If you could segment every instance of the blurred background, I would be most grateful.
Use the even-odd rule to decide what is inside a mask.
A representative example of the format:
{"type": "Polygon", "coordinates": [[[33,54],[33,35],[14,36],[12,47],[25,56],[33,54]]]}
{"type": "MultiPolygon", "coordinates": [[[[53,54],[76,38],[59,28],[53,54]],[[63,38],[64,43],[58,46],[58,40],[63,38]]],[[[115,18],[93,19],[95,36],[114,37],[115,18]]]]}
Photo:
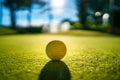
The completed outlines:
{"type": "MultiPolygon", "coordinates": [[[[111,80],[120,80],[120,0],[0,0],[0,80],[58,80],[97,80],[111,80]],[[56,62],[52,61],[47,57],[46,52],[46,47],[48,43],[53,40],[59,40],[65,43],[67,50],[66,56],[60,61],[56,62]]],[[[55,46],[55,48],[60,45],[55,46]]]]}
{"type": "Polygon", "coordinates": [[[93,30],[107,32],[111,33],[120,34],[120,0],[0,0],[0,32],[4,31],[4,28],[9,28],[14,30],[20,33],[42,33],[49,32],[54,33],[59,32],[63,32],[67,31],[71,29],[78,29],[93,30]]]}

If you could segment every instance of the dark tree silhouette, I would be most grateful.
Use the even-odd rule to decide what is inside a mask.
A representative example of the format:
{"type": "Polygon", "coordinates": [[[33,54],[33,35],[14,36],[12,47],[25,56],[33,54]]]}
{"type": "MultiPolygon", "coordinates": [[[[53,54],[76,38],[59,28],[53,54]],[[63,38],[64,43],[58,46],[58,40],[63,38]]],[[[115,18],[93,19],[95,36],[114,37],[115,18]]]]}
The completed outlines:
{"type": "Polygon", "coordinates": [[[114,33],[120,33],[120,0],[110,0],[110,18],[111,28],[111,32],[114,33]]]}
{"type": "Polygon", "coordinates": [[[32,5],[34,3],[40,4],[42,6],[45,4],[44,1],[40,0],[4,0],[4,5],[10,9],[11,16],[10,14],[11,20],[11,28],[14,29],[15,29],[16,23],[16,17],[15,13],[18,9],[19,10],[23,8],[27,8],[29,12],[28,16],[29,26],[30,26],[31,19],[32,5]]]}
{"type": "Polygon", "coordinates": [[[99,12],[102,14],[97,16],[95,15],[93,15],[93,16],[95,20],[96,25],[97,24],[101,24],[102,22],[102,17],[104,13],[109,13],[109,0],[89,0],[87,1],[89,9],[90,9],[94,12],[92,13],[99,12]]]}
{"type": "MultiPolygon", "coordinates": [[[[86,22],[88,14],[88,9],[92,11],[93,13],[98,12],[96,11],[103,13],[110,11],[109,10],[109,0],[77,0],[77,5],[78,13],[79,21],[82,25],[84,30],[85,28],[86,30],[87,26],[86,22]]],[[[103,19],[102,18],[102,15],[98,17],[94,16],[94,14],[93,15],[96,20],[96,24],[97,23],[103,22],[98,19],[99,18],[103,19]],[[97,20],[99,21],[101,22],[97,22],[97,20]]]]}
{"type": "Polygon", "coordinates": [[[87,3],[88,3],[88,7],[94,12],[98,11],[103,12],[108,12],[109,8],[109,0],[88,0],[87,3]]]}
{"type": "Polygon", "coordinates": [[[25,0],[23,4],[23,7],[28,9],[28,13],[29,12],[27,16],[27,21],[28,19],[29,25],[28,25],[30,28],[31,24],[30,26],[31,22],[31,18],[32,14],[31,16],[32,10],[32,4],[33,0],[25,0]]]}
{"type": "Polygon", "coordinates": [[[31,25],[31,20],[32,14],[31,16],[32,11],[32,7],[33,3],[38,4],[43,7],[46,3],[44,2],[46,1],[40,0],[25,0],[23,4],[23,7],[27,8],[29,13],[28,12],[27,18],[29,23],[29,27],[31,27],[30,23],[31,25]]]}
{"type": "Polygon", "coordinates": [[[16,21],[15,18],[16,20],[15,11],[16,11],[20,9],[22,5],[23,2],[21,2],[25,0],[4,0],[4,5],[10,9],[10,11],[11,15],[10,13],[11,21],[11,28],[14,29],[15,29],[16,23],[15,25],[16,21]]]}
{"type": "Polygon", "coordinates": [[[86,4],[87,0],[77,0],[77,4],[78,8],[76,9],[78,9],[78,13],[79,21],[82,25],[83,29],[86,29],[87,27],[86,23],[87,13],[86,4]]]}

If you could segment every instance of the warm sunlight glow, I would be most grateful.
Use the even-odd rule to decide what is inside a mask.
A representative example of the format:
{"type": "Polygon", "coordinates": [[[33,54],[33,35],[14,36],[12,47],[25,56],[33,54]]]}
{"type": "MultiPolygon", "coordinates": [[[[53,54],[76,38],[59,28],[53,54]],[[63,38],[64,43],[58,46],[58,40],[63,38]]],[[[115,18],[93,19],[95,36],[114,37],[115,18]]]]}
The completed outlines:
{"type": "Polygon", "coordinates": [[[60,30],[61,29],[60,31],[65,32],[63,31],[68,31],[70,28],[70,23],[68,22],[64,22],[61,26],[60,30]]]}
{"type": "Polygon", "coordinates": [[[68,31],[70,28],[70,23],[69,22],[59,23],[55,21],[54,21],[52,22],[51,22],[50,26],[50,30],[49,30],[51,33],[62,32],[68,31]]]}
{"type": "Polygon", "coordinates": [[[65,4],[65,0],[51,0],[51,7],[56,8],[62,8],[65,4]]]}
{"type": "Polygon", "coordinates": [[[54,9],[53,8],[52,13],[58,15],[62,13],[63,11],[63,9],[54,9]]]}
{"type": "Polygon", "coordinates": [[[58,32],[58,27],[59,23],[55,21],[52,21],[50,24],[50,30],[48,30],[52,33],[54,33],[58,32]]]}

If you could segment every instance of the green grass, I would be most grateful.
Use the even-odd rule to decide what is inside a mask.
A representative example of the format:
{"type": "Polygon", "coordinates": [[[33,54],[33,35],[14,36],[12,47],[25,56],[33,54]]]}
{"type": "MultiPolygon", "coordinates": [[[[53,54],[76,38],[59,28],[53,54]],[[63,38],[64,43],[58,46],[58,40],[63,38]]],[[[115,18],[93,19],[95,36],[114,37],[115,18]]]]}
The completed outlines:
{"type": "MultiPolygon", "coordinates": [[[[31,35],[33,34],[15,35],[10,35],[0,36],[0,80],[51,80],[55,80],[55,79],[51,77],[49,77],[54,75],[54,77],[59,76],[59,72],[64,74],[66,74],[61,76],[65,78],[63,80],[114,80],[119,80],[120,78],[120,37],[112,35],[105,33],[96,32],[79,30],[75,31],[73,31],[75,30],[64,33],[50,34],[37,34],[31,35]],[[65,57],[63,58],[61,62],[48,62],[51,60],[46,56],[45,49],[47,44],[52,40],[57,40],[55,39],[63,41],[66,44],[67,48],[67,53],[65,57]]],[[[58,80],[57,77],[56,80],[58,80]]]]}
{"type": "Polygon", "coordinates": [[[5,35],[10,34],[14,34],[18,32],[9,28],[5,28],[0,26],[0,35],[3,35],[7,34],[5,35]]]}

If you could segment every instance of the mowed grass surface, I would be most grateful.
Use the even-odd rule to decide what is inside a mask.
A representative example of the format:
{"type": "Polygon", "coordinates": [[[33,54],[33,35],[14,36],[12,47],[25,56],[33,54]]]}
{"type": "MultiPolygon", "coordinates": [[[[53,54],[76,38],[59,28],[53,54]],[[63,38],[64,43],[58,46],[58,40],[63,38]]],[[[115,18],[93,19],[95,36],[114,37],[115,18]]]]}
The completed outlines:
{"type": "MultiPolygon", "coordinates": [[[[67,66],[69,70],[71,75],[70,79],[73,80],[119,80],[120,78],[120,38],[119,36],[115,36],[104,33],[78,30],[74,31],[75,30],[64,33],[50,34],[38,34],[30,35],[32,34],[20,35],[5,35],[0,36],[0,80],[36,80],[40,79],[39,76],[41,73],[41,71],[44,67],[50,60],[46,55],[45,50],[46,46],[50,41],[55,40],[60,40],[64,42],[66,44],[67,48],[67,53],[65,57],[62,60],[67,66]]],[[[53,72],[55,68],[53,66],[53,72]]],[[[56,70],[57,71],[58,67],[56,70]]],[[[43,70],[42,73],[44,72],[43,70]]],[[[64,76],[67,77],[69,76],[64,76]]],[[[47,79],[50,80],[52,79],[47,79]]]]}

